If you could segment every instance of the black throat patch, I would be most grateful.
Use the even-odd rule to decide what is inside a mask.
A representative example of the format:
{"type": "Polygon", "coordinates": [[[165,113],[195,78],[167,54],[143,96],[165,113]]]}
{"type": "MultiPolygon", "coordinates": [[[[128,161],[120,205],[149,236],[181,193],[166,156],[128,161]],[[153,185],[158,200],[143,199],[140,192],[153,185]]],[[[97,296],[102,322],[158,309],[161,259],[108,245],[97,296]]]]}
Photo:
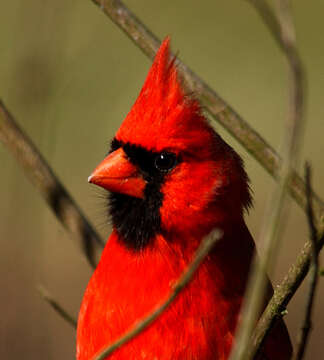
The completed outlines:
{"type": "Polygon", "coordinates": [[[141,250],[148,246],[154,237],[161,232],[161,223],[160,210],[163,200],[163,195],[160,190],[167,174],[176,164],[178,160],[174,154],[165,152],[159,153],[147,150],[140,146],[122,142],[114,139],[111,145],[111,152],[116,150],[122,147],[131,162],[138,167],[143,177],[147,182],[144,192],[144,198],[140,199],[128,195],[116,193],[110,193],[108,197],[109,201],[109,214],[115,229],[118,233],[122,242],[130,249],[137,251],[141,250]],[[163,154],[167,154],[174,156],[174,164],[169,170],[157,168],[157,160],[163,159],[163,154]]]}

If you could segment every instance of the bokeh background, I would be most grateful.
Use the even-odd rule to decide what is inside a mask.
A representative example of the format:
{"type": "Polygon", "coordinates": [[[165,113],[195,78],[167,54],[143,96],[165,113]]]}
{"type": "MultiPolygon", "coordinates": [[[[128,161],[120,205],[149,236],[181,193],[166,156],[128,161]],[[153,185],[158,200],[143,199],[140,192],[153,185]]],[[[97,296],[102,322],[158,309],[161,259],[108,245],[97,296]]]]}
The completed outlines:
{"type": "MultiPolygon", "coordinates": [[[[105,216],[105,202],[101,192],[87,184],[87,176],[107,152],[109,142],[136,98],[150,65],[149,61],[109,19],[89,0],[77,1],[18,0],[0,2],[0,95],[19,123],[39,147],[58,175],[104,238],[111,232],[105,216]]],[[[65,232],[4,146],[0,144],[1,175],[0,180],[0,240],[1,244],[0,279],[0,359],[73,359],[75,351],[75,332],[39,296],[35,286],[41,283],[76,317],[84,289],[92,271],[73,242],[65,232]]],[[[286,64],[276,45],[257,15],[247,1],[208,0],[201,2],[191,0],[163,1],[126,0],[126,4],[161,38],[171,34],[173,50],[239,112],[259,132],[276,148],[279,144],[287,107],[287,85],[286,64]]],[[[314,170],[313,183],[318,194],[324,199],[323,136],[324,44],[322,40],[324,0],[303,1],[295,0],[294,5],[300,50],[308,73],[309,100],[300,171],[305,160],[311,161],[314,170]]],[[[220,125],[215,124],[216,129],[239,153],[244,159],[254,194],[254,207],[246,217],[254,238],[258,237],[266,202],[275,182],[270,177],[220,125]]],[[[271,276],[275,285],[280,280],[300,250],[308,234],[304,213],[293,203],[289,218],[285,219],[286,226],[276,270],[271,276]]],[[[324,342],[324,310],[323,305],[324,287],[322,279],[315,304],[314,325],[306,359],[322,359],[324,342]]],[[[306,286],[304,285],[290,304],[286,319],[294,342],[299,331],[304,307],[306,286]]]]}

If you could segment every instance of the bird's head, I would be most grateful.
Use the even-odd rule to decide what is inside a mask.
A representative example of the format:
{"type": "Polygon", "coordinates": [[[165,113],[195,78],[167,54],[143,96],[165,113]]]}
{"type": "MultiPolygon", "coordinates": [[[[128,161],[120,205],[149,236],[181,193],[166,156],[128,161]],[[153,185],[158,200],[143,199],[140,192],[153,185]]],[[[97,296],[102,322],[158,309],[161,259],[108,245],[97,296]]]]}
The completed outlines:
{"type": "Polygon", "coordinates": [[[199,103],[191,96],[185,94],[178,77],[175,58],[171,59],[169,52],[169,39],[167,38],[161,45],[138,98],[121,126],[112,142],[110,154],[102,161],[89,178],[90,182],[98,185],[110,191],[110,214],[115,228],[127,246],[134,249],[141,249],[147,246],[158,233],[171,232],[182,234],[206,233],[216,226],[223,226],[231,221],[241,219],[244,208],[250,204],[250,196],[247,177],[240,158],[229,145],[227,145],[208,123],[201,111],[199,103]]]}

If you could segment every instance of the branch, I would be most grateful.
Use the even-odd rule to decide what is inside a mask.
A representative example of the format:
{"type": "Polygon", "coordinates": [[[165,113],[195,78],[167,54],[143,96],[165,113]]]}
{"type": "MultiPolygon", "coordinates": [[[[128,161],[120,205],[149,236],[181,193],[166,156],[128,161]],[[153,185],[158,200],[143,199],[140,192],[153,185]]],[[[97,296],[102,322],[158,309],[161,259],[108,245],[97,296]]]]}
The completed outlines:
{"type": "MultiPolygon", "coordinates": [[[[181,60],[177,59],[177,65],[185,86],[188,92],[194,92],[211,116],[229,131],[262,166],[277,180],[282,162],[279,156],[271,146],[233,109],[212,89],[187,66],[181,60]]],[[[125,33],[149,58],[153,58],[160,44],[160,40],[119,0],[92,0],[114,23],[122,29],[125,33]]],[[[289,192],[300,206],[305,209],[306,205],[305,184],[299,175],[294,171],[291,175],[289,182],[289,192]]],[[[314,213],[316,221],[319,225],[321,230],[324,230],[324,202],[315,194],[313,195],[314,205],[314,213]]]]}
{"type": "Polygon", "coordinates": [[[39,191],[58,219],[66,229],[75,239],[91,266],[95,267],[98,261],[102,249],[103,243],[77,205],[47,163],[31,140],[20,128],[14,119],[0,99],[0,139],[13,155],[20,165],[22,166],[30,180],[39,191]]]}
{"type": "Polygon", "coordinates": [[[311,170],[309,164],[306,164],[305,169],[306,190],[307,198],[307,216],[310,233],[310,237],[312,245],[311,248],[312,255],[311,260],[310,275],[309,292],[306,307],[305,315],[301,331],[300,340],[299,340],[295,358],[297,360],[302,360],[305,353],[310,331],[312,326],[312,313],[316,290],[317,289],[319,274],[319,255],[320,249],[317,242],[318,237],[317,230],[314,223],[314,220],[312,204],[311,183],[311,170]]]}
{"type": "MultiPolygon", "coordinates": [[[[254,353],[261,347],[269,331],[285,309],[308,273],[312,251],[312,247],[311,242],[307,241],[305,244],[300,254],[297,258],[295,262],[290,268],[280,285],[276,286],[274,293],[266,308],[258,322],[254,332],[252,341],[251,352],[254,353]]],[[[318,248],[320,252],[324,245],[324,233],[318,242],[318,248]]]]}
{"type": "Polygon", "coordinates": [[[280,46],[281,50],[285,52],[285,47],[283,43],[283,40],[281,36],[281,29],[277,17],[272,8],[268,3],[267,0],[245,0],[248,2],[253,6],[264,23],[267,27],[270,33],[273,37],[276,43],[280,46]]]}
{"type": "Polygon", "coordinates": [[[94,360],[103,360],[110,355],[116,350],[139,334],[151,324],[168,308],[178,295],[188,284],[201,263],[204,260],[215,244],[223,235],[220,230],[216,229],[209,236],[205,237],[194,255],[192,260],[187,269],[180,277],[174,285],[173,284],[172,290],[168,297],[151,312],[147,316],[140,320],[122,336],[96,356],[94,360]]]}
{"type": "Polygon", "coordinates": [[[75,329],[77,328],[77,320],[66,311],[49,293],[43,286],[39,285],[37,288],[40,294],[45,301],[66,321],[75,329]]]}
{"type": "MultiPolygon", "coordinates": [[[[272,197],[269,202],[268,210],[264,218],[264,223],[261,233],[261,238],[263,250],[259,261],[255,258],[252,268],[241,312],[242,322],[238,329],[235,344],[230,359],[233,360],[254,359],[255,353],[251,349],[250,343],[255,324],[263,307],[264,297],[268,281],[266,271],[271,272],[279,249],[279,241],[282,224],[280,220],[284,217],[285,203],[289,182],[290,175],[298,160],[298,150],[300,146],[301,130],[303,129],[304,95],[304,74],[303,67],[298,54],[295,42],[294,29],[291,18],[290,8],[284,8],[280,7],[280,11],[276,16],[267,5],[266,1],[259,1],[258,6],[254,6],[263,20],[272,19],[266,22],[271,31],[287,58],[290,83],[290,102],[289,111],[285,125],[285,129],[282,144],[282,165],[280,171],[279,183],[272,197]]],[[[284,3],[288,0],[280,0],[280,4],[284,3]]],[[[253,0],[252,4],[256,4],[253,0]]]]}
{"type": "MultiPolygon", "coordinates": [[[[254,352],[261,347],[265,339],[276,320],[280,317],[282,312],[286,307],[291,299],[294,295],[307,274],[309,269],[311,259],[313,255],[314,248],[311,242],[308,241],[304,246],[294,265],[292,265],[284,279],[280,285],[276,287],[274,294],[258,322],[257,326],[254,332],[252,344],[253,342],[252,351],[254,352]]],[[[314,235],[315,225],[311,214],[308,208],[308,218],[310,227],[312,234],[312,238],[314,235]],[[310,215],[312,219],[310,224],[310,215]]],[[[324,245],[324,232],[316,244],[318,255],[324,245]]],[[[311,193],[311,189],[309,188],[309,194],[311,193]]],[[[312,276],[315,276],[314,272],[312,276]]]]}

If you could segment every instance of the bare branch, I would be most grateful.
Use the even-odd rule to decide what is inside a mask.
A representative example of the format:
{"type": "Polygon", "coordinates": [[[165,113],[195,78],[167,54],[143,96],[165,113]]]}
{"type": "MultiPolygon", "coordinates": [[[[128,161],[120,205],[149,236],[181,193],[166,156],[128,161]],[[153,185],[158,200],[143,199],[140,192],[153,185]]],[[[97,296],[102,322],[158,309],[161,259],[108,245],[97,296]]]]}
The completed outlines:
{"type": "Polygon", "coordinates": [[[10,151],[21,166],[22,166],[30,180],[41,194],[59,220],[67,230],[76,240],[78,244],[91,266],[95,267],[98,261],[102,249],[103,243],[75,202],[61,183],[31,140],[20,128],[0,99],[0,139],[3,143],[10,151]]]}
{"type": "Polygon", "coordinates": [[[310,331],[312,326],[312,313],[315,296],[316,291],[318,282],[319,274],[319,247],[317,242],[318,238],[317,231],[314,222],[312,203],[311,184],[311,170],[309,164],[306,164],[305,168],[305,172],[307,203],[307,216],[309,227],[312,246],[311,248],[312,252],[310,272],[309,277],[310,275],[309,291],[306,306],[304,319],[300,337],[297,348],[295,359],[298,360],[302,360],[305,354],[307,344],[309,336],[310,331]]]}
{"type": "MultiPolygon", "coordinates": [[[[308,272],[314,249],[312,242],[308,241],[304,246],[294,265],[292,265],[284,279],[280,285],[276,287],[274,294],[258,322],[257,326],[254,332],[253,337],[251,352],[254,353],[261,347],[267,335],[277,319],[281,316],[282,311],[284,310],[306,276],[308,272]]],[[[308,218],[311,232],[313,237],[315,233],[315,225],[313,221],[311,213],[308,213],[308,218]]],[[[317,255],[324,246],[324,232],[317,243],[317,255]]],[[[313,295],[310,294],[309,301],[312,300],[313,295]]],[[[315,275],[314,273],[311,275],[312,279],[315,275]]],[[[316,273],[320,275],[319,269],[316,273]]],[[[311,189],[309,188],[309,194],[311,193],[311,189]]],[[[311,282],[312,287],[314,283],[311,282]]]]}
{"type": "MultiPolygon", "coordinates": [[[[233,109],[212,89],[201,79],[186,65],[178,58],[177,65],[188,91],[193,92],[198,96],[202,104],[213,118],[224,126],[245,148],[274,178],[278,179],[280,167],[282,162],[279,156],[271,146],[233,109]]],[[[149,58],[153,58],[160,44],[160,40],[119,0],[92,0],[112,21],[122,29],[125,33],[149,58]]],[[[300,206],[305,209],[306,205],[305,184],[299,175],[294,170],[289,180],[289,192],[300,206]]],[[[324,230],[324,204],[322,200],[314,194],[313,197],[315,218],[321,229],[324,230]]]]}
{"type": "MultiPolygon", "coordinates": [[[[230,359],[233,360],[253,359],[258,349],[251,350],[250,342],[253,331],[263,305],[265,291],[267,284],[267,278],[266,271],[270,271],[273,267],[279,248],[279,237],[281,230],[281,220],[286,209],[284,206],[287,192],[289,185],[289,177],[298,160],[301,135],[303,127],[304,93],[304,73],[302,64],[295,44],[294,27],[292,21],[290,8],[286,7],[281,7],[279,12],[276,16],[267,5],[266,1],[261,1],[255,7],[262,18],[270,28],[271,32],[286,56],[288,61],[289,76],[290,82],[290,104],[282,144],[282,165],[280,171],[279,184],[269,202],[268,211],[265,215],[264,222],[261,233],[261,242],[263,249],[259,261],[255,260],[253,264],[252,270],[242,308],[242,322],[237,332],[237,338],[230,359]]],[[[280,4],[286,3],[286,0],[280,0],[280,4]]],[[[252,1],[254,5],[257,3],[252,1]]]]}
{"type": "Polygon", "coordinates": [[[276,16],[272,8],[268,3],[267,0],[245,0],[255,7],[255,9],[258,13],[264,23],[267,27],[274,39],[281,48],[284,52],[285,48],[283,44],[283,40],[281,36],[281,30],[280,25],[276,16]]]}
{"type": "Polygon", "coordinates": [[[306,162],[305,169],[305,181],[306,185],[307,207],[307,217],[310,234],[310,238],[312,243],[312,255],[316,257],[318,254],[318,246],[317,242],[318,238],[318,234],[315,223],[314,219],[314,215],[312,203],[312,197],[311,176],[311,169],[310,165],[306,162]]]}
{"type": "MultiPolygon", "coordinates": [[[[262,345],[269,331],[273,326],[275,322],[281,315],[308,273],[312,251],[312,247],[311,242],[307,241],[305,244],[300,254],[294,264],[290,268],[280,285],[276,286],[273,296],[259,320],[254,332],[252,342],[251,353],[255,353],[262,345]]],[[[318,243],[319,252],[323,247],[324,243],[324,233],[318,243]]]]}
{"type": "Polygon", "coordinates": [[[171,304],[177,296],[189,283],[199,266],[208,254],[215,244],[223,235],[220,230],[216,229],[209,236],[205,237],[194,255],[192,260],[187,269],[180,277],[173,286],[172,290],[167,299],[162,302],[144,318],[140,320],[121,337],[101,352],[94,360],[103,360],[110,355],[116,350],[139,334],[161,315],[171,304]]]}
{"type": "Polygon", "coordinates": [[[37,288],[40,294],[45,301],[48,302],[51,307],[66,321],[74,328],[76,329],[77,325],[77,320],[64,309],[49,293],[41,284],[37,288]]]}

